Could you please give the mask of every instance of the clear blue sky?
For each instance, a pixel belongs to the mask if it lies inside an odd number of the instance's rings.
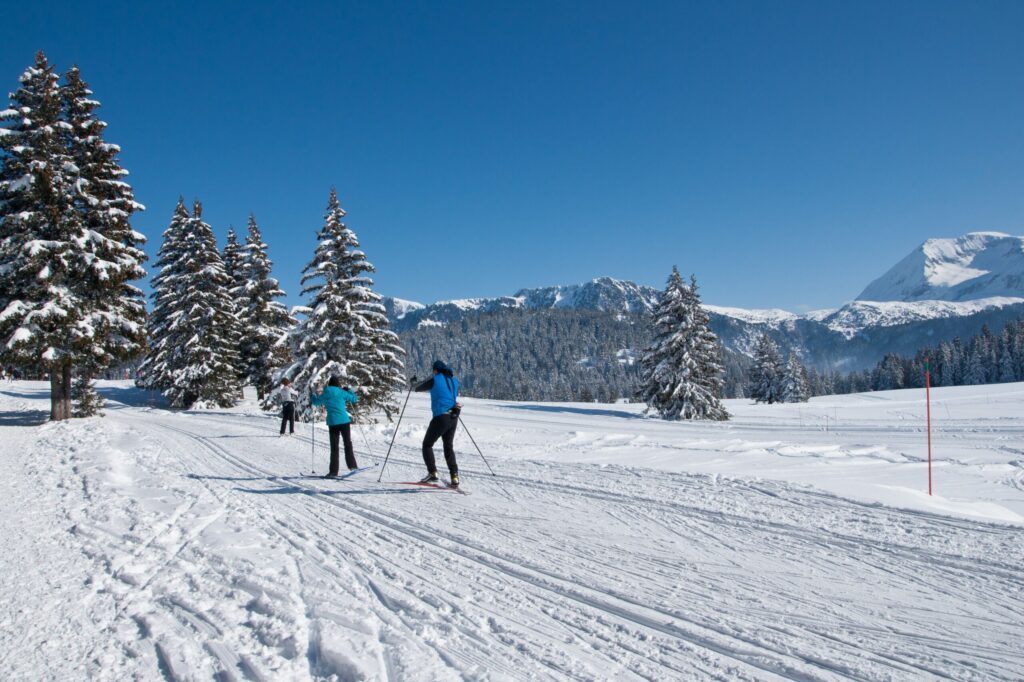
[[[924,239],[981,230],[1024,231],[1024,2],[577,2],[541,2],[306,3],[212,2],[209,7],[143,2],[21,3],[6,12],[0,31],[0,89],[10,90],[41,48],[62,71],[76,62],[95,91],[145,212],[134,221],[154,252],[179,194],[204,201],[204,214],[222,239],[229,223],[243,230],[250,210],[264,229],[278,276],[296,304],[300,269],[311,255],[331,184],[374,265],[379,292],[427,302],[443,298],[508,294],[521,287],[577,282],[604,274],[661,286],[673,264],[698,275],[707,302],[748,307],[821,308],[847,301]]]

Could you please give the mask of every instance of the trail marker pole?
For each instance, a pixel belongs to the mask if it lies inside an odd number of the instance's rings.
[[[315,427],[316,421],[316,407],[311,405],[312,416],[311,427],[312,434],[311,443],[311,473],[315,474],[315,437],[316,431]]]
[[[932,496],[932,456],[931,433],[930,402],[930,370],[928,360],[925,360],[924,366],[925,372],[926,404],[927,436],[928,462],[928,495]]]

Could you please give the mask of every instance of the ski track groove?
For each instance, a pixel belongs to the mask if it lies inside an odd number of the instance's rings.
[[[323,495],[314,495],[314,499],[320,500],[388,528],[471,561],[516,578],[528,585],[550,591],[557,595],[569,598],[585,606],[701,647],[765,673],[799,679],[813,679],[786,665],[776,668],[758,661],[756,655],[746,655],[710,641],[707,637],[686,633],[678,628],[665,626],[651,617],[633,613],[627,608],[605,603],[598,597],[589,597],[579,592],[562,592],[551,586],[540,583],[525,570],[514,568],[508,560],[479,547],[473,549],[492,558],[476,557],[455,550],[450,546],[433,541],[428,535],[434,531],[405,520],[406,525],[416,528],[403,529],[374,512],[340,504],[332,498],[323,499]],[[254,474],[262,474],[270,480],[279,479],[277,475],[243,462],[218,444],[212,443],[209,438],[176,427],[161,425],[165,428],[193,438],[217,454],[232,461],[240,468]],[[646,609],[673,620],[680,619],[676,615],[658,610],[633,601],[615,596],[636,608]],[[572,584],[570,580],[544,570],[533,569],[552,579]],[[794,658],[799,662],[808,662],[783,652],[763,647],[767,651],[786,658]],[[315,494],[324,490],[296,482],[292,484]],[[759,647],[758,643],[733,637],[747,646]],[[461,539],[445,537],[452,544],[466,544]],[[716,632],[719,636],[734,637],[725,632]],[[695,628],[707,627],[694,623],[688,623]],[[498,562],[510,564],[503,567]]]
[[[572,547],[579,562],[558,570],[515,555],[523,536],[481,514],[473,520],[501,549],[431,526],[401,507],[384,512],[362,494],[370,493],[334,483],[329,488],[269,471],[241,456],[245,435],[232,450],[216,438],[193,431],[211,422],[277,433],[269,418],[192,414],[188,422],[152,410],[147,422],[201,447],[213,460],[186,449],[199,468],[218,462],[226,475],[242,471],[253,478],[189,475],[220,507],[201,517],[169,548],[153,544],[199,505],[199,497],[180,504],[107,573],[114,580],[134,561],[158,551],[136,588],[150,593],[153,580],[176,561],[218,573],[220,565],[194,566],[181,555],[207,528],[230,511],[267,530],[299,554],[288,553],[298,578],[309,676],[316,678],[337,674],[320,654],[321,622],[309,593],[311,567],[361,599],[377,621],[375,636],[384,673],[392,680],[410,672],[402,656],[428,648],[443,669],[464,679],[534,676],[581,679],[611,676],[653,680],[672,675],[728,679],[877,679],[882,675],[960,678],[929,664],[930,658],[900,656],[899,642],[909,638],[927,642],[941,664],[964,658],[967,642],[922,634],[930,611],[923,607],[887,627],[866,625],[863,618],[816,619],[747,604],[746,616],[692,613],[650,604],[709,603],[722,588],[724,576],[695,573],[679,581],[680,569],[697,569],[644,550],[625,565],[610,560],[605,545]],[[986,618],[961,607],[958,616],[1010,628],[1024,619],[1020,599],[1005,599],[1005,586],[1021,576],[1013,563],[937,550],[934,540],[914,535],[917,545],[870,537],[875,527],[904,523],[910,533],[926,523],[948,531],[1005,537],[1006,527],[910,510],[893,510],[804,487],[781,487],[728,479],[715,491],[738,497],[749,492],[770,502],[706,508],[673,500],[673,489],[699,493],[710,485],[708,477],[580,465],[590,473],[611,473],[607,489],[601,476],[566,483],[564,467],[517,461],[517,465],[551,476],[543,481],[509,472],[493,477],[477,465],[461,466],[476,486],[525,507],[534,498],[577,515],[581,508],[603,512],[621,528],[653,526],[665,532],[651,546],[667,557],[676,543],[705,546],[709,557],[728,560],[728,577],[744,593],[754,594],[764,583],[739,573],[741,566],[731,559],[749,533],[785,537],[790,546],[761,548],[782,558],[800,546],[817,549],[807,561],[816,573],[826,573],[837,559],[892,578],[890,582],[957,599],[984,593],[993,609]],[[150,628],[168,628],[168,617],[199,637],[219,679],[265,679],[249,656],[232,649],[221,626],[173,594],[154,594],[150,601],[165,607],[165,616],[133,615],[154,653],[158,672],[166,679],[183,679],[181,652],[170,652]],[[419,586],[429,586],[440,569],[464,585],[486,580],[501,597],[477,602],[444,593],[421,592]],[[989,662],[986,668],[961,671],[969,678],[995,673],[1012,679],[1022,671],[996,639],[991,646],[972,645],[971,656]],[[828,594],[801,594],[802,584],[776,575],[775,588],[785,590],[786,602],[813,614]],[[396,442],[391,464],[422,468],[418,450]],[[290,493],[270,497],[290,513],[267,518],[255,493]],[[619,583],[649,580],[650,601],[620,590]],[[576,664],[558,648],[585,647],[600,658]],[[255,490],[215,484],[215,479],[285,486]],[[535,541],[558,547],[560,530],[541,527]],[[118,598],[111,629],[132,603]],[[757,514],[766,503],[784,514],[762,519]],[[799,525],[794,519],[822,512],[826,518]],[[856,603],[856,613],[871,615],[876,603]],[[778,638],[757,637],[757,626],[778,633]],[[811,642],[824,645],[825,654],[807,653]],[[451,651],[441,644],[454,638],[463,644]],[[312,439],[300,432],[291,439],[309,445]],[[1008,479],[1010,485],[1024,481],[1024,470]],[[489,639],[480,635],[482,621],[489,623]],[[949,585],[940,592],[934,584],[938,576]],[[218,574],[229,582],[234,577],[230,568]],[[317,443],[317,456],[325,453],[326,439]],[[640,641],[657,647],[646,651],[633,644]],[[830,608],[834,617],[850,605]],[[405,648],[393,653],[396,638]],[[792,637],[804,646],[793,651]],[[638,482],[623,481],[626,472]]]
[[[512,575],[533,586],[550,590],[561,596],[567,596],[587,607],[599,610],[646,627],[660,631],[669,636],[685,640],[761,670],[766,673],[800,677],[799,671],[785,666],[780,668],[762,664],[726,647],[713,643],[706,637],[688,635],[675,628],[670,628],[629,610],[580,593],[568,594],[545,585],[539,585],[536,578],[525,571],[511,566],[500,566],[493,561],[508,562],[506,558],[497,556],[480,547],[473,547],[477,551],[492,555],[491,560],[471,557],[462,552],[454,552],[464,558],[477,561],[505,574]],[[251,473],[263,474],[270,480],[279,479],[274,474],[242,462],[224,448],[218,445],[211,447],[220,455],[234,460],[235,464]],[[371,521],[375,520],[395,531],[410,534],[408,530],[399,528],[385,520],[372,518],[366,510],[354,510],[350,505],[344,505],[345,510],[356,513]],[[796,661],[820,668],[822,672],[838,672],[830,663],[797,656]],[[568,581],[563,577],[540,569],[539,572],[555,580]],[[213,445],[204,437],[187,433],[209,447]],[[661,615],[675,620],[680,618],[678,614],[657,612]],[[784,653],[761,645],[763,649],[777,655],[788,656]],[[651,608],[627,599],[626,602],[637,608]],[[318,498],[335,506],[342,506],[332,498],[325,500]],[[840,673],[858,679],[851,670]],[[760,646],[755,642],[751,642],[737,639],[750,646]],[[323,490],[299,485],[308,490],[319,492]],[[414,533],[419,539],[430,542],[419,533]],[[729,637],[729,633],[723,631],[716,634]],[[692,627],[706,627],[691,622]],[[453,538],[448,538],[457,544],[460,540]],[[452,552],[450,547],[441,547]]]

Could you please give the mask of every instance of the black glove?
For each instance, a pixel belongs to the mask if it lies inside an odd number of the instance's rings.
[[[419,378],[415,375],[414,374],[410,380],[410,383],[414,385],[417,383],[418,379]]]

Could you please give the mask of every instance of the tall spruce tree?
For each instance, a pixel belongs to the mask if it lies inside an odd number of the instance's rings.
[[[242,321],[241,359],[246,382],[255,386],[260,399],[268,398],[273,388],[274,373],[287,365],[290,357],[287,342],[287,333],[297,323],[282,303],[274,300],[286,296],[277,280],[271,277],[272,263],[268,256],[268,248],[264,241],[254,215],[250,214],[241,271],[241,288],[236,298],[240,307],[239,315]]]
[[[312,295],[311,305],[297,310],[305,316],[289,335],[293,363],[282,373],[291,379],[300,396],[300,410],[308,409],[308,391],[323,385],[330,376],[337,376],[358,393],[361,399],[356,411],[363,413],[381,407],[389,414],[394,411],[394,390],[402,368],[397,338],[380,323],[384,316],[379,296],[372,291],[372,280],[366,275],[374,270],[359,247],[357,236],[342,222],[345,214],[339,203],[336,191],[331,188],[324,225],[318,234],[318,244],[313,258],[303,271],[303,295]]]
[[[141,249],[146,237],[132,229],[129,221],[133,213],[144,210],[144,206],[135,201],[132,188],[125,180],[128,173],[118,162],[119,146],[103,141],[106,125],[95,113],[100,106],[76,66],[66,73],[62,94],[69,155],[77,168],[75,206],[82,218],[83,226],[81,281],[88,312],[86,320],[92,334],[91,351],[78,367],[80,378],[75,387],[78,413],[87,415],[102,406],[102,401],[87,392],[95,390],[92,379],[98,372],[139,356],[145,348],[146,320],[144,293],[132,283],[147,276],[142,264],[147,258]]]
[[[71,418],[71,369],[90,352],[93,333],[82,281],[82,240],[89,237],[75,203],[77,169],[67,150],[68,125],[62,118],[62,102],[59,79],[43,53],[39,51],[34,64],[23,73],[18,90],[11,94],[11,107],[0,113],[0,120],[7,124],[0,131],[0,316],[0,361],[28,369],[49,371],[51,380],[51,420]]]
[[[799,361],[795,353],[791,352],[781,374],[779,394],[779,400],[786,403],[807,402],[810,396],[805,369]]]
[[[225,407],[234,405],[240,392],[236,371],[238,365],[235,308],[230,292],[230,284],[211,227],[201,219],[202,207],[197,200],[190,217],[181,199],[164,237],[157,264],[162,269],[153,281],[154,310],[150,320],[151,352],[140,371],[143,384],[161,390],[175,407],[190,407],[197,403]]]
[[[723,383],[722,378],[721,349],[714,334],[710,331],[708,313],[701,307],[695,277],[687,287],[674,266],[665,290],[654,311],[654,340],[641,357],[641,377],[638,397],[665,419],[699,419],[728,420],[728,414],[720,400]]]
[[[11,95],[11,107],[0,114],[5,126],[0,129],[0,362],[51,373],[51,419],[71,417],[71,378],[73,367],[88,378],[117,362],[127,361],[140,352],[144,339],[142,292],[130,283],[145,276],[142,235],[130,229],[130,214],[143,208],[133,200],[131,188],[123,179],[128,174],[117,162],[118,147],[103,141],[104,123],[95,116],[97,103],[75,67],[68,72],[63,88],[42,51],[21,78],[21,87]]]
[[[222,254],[224,270],[229,282],[227,289],[233,305],[234,319],[231,329],[227,330],[230,337],[234,339],[239,351],[236,355],[237,363],[235,370],[240,386],[248,383],[246,363],[243,357],[242,350],[246,342],[248,334],[246,328],[247,320],[243,318],[244,296],[246,279],[245,250],[239,243],[236,231],[233,226],[229,226],[225,245]]]
[[[781,401],[779,389],[782,372],[782,362],[778,347],[767,334],[763,334],[758,341],[755,351],[753,364],[750,371],[750,379],[749,396],[759,403],[763,402],[770,404]]]
[[[233,226],[229,226],[227,233],[226,241],[222,256],[225,273],[228,277],[231,284],[229,288],[233,296],[240,300],[242,291],[246,281],[244,270],[245,252],[238,240],[237,234]]]

